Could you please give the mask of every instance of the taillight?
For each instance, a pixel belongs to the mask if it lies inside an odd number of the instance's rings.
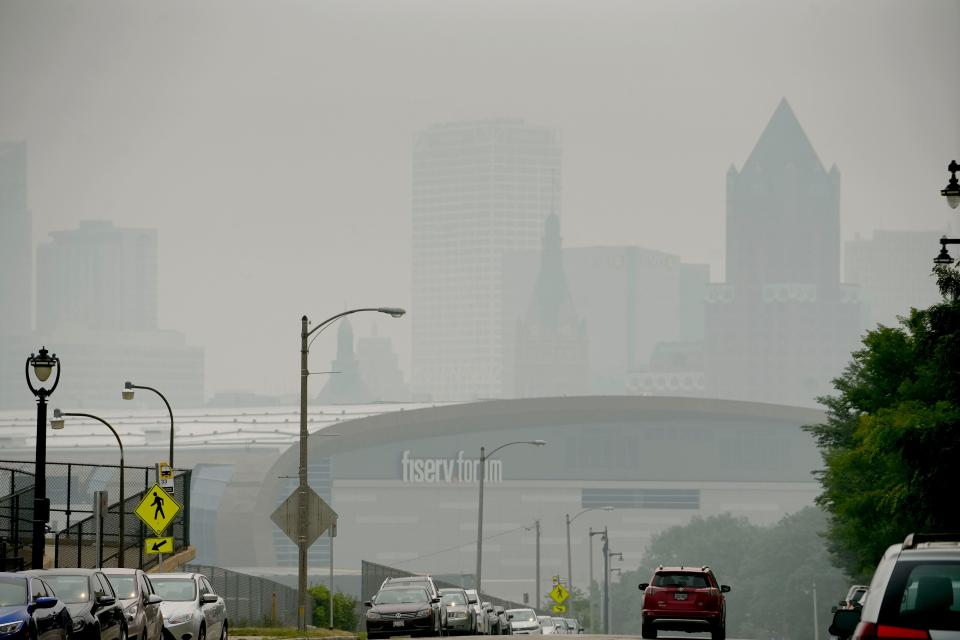
[[[930,636],[927,630],[902,627],[866,622],[861,621],[854,632],[852,640],[930,640]]]

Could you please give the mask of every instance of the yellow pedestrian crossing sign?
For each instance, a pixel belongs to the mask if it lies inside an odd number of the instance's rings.
[[[154,484],[152,488],[144,494],[143,498],[135,510],[136,515],[159,536],[167,528],[181,508],[172,495],[166,491],[158,484]]]
[[[569,596],[569,592],[562,584],[558,584],[549,592],[550,597],[559,605],[563,603]]]
[[[558,614],[562,614],[567,612],[567,605],[557,604],[556,605],[552,605],[551,610],[554,613]]]

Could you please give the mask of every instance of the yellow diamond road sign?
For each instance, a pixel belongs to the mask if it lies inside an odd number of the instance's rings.
[[[160,537],[158,538],[145,538],[144,552],[148,554],[168,554],[173,552],[174,548],[174,537]]]
[[[550,597],[559,605],[563,603],[569,596],[569,591],[561,584],[557,584],[550,592]]]
[[[553,606],[552,604],[551,611],[558,614],[566,613],[567,609],[567,605],[558,604]]]
[[[181,509],[181,505],[175,500],[173,496],[162,488],[159,484],[155,484],[145,495],[135,510],[136,515],[159,536],[170,524],[176,515]]]

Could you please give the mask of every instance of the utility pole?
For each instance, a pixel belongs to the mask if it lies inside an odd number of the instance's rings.
[[[535,609],[539,610],[541,603],[541,594],[540,590],[541,578],[541,556],[540,552],[541,532],[540,521],[539,519],[535,521],[536,541],[536,586],[535,590],[536,604]]]
[[[566,534],[567,556],[567,563],[568,567],[567,582],[568,589],[571,594],[571,598],[573,595],[572,562],[571,547],[571,536],[570,531],[571,519],[568,512],[566,515]]]
[[[603,634],[609,634],[609,563],[610,559],[609,550],[609,540],[607,526],[603,531],[603,545],[604,569],[604,582],[602,606],[603,630]]]
[[[596,627],[596,623],[593,613],[593,600],[592,589],[594,578],[592,542],[594,533],[592,527],[588,529],[589,549],[589,571],[588,600],[588,610],[590,614],[590,631],[594,631]]]
[[[298,555],[298,630],[303,631],[306,627],[307,572],[308,556],[307,532],[308,524],[307,516],[308,502],[308,442],[309,434],[307,426],[308,381],[309,371],[308,367],[309,337],[308,318],[305,314],[301,320],[300,397],[300,415],[298,485],[298,533],[297,537]]]
[[[481,446],[480,450],[479,467],[479,498],[477,534],[475,589],[477,590],[478,598],[480,598],[482,579],[482,562],[483,522],[484,494],[485,466],[486,457],[485,452],[485,447]]]
[[[812,596],[813,594],[813,609],[814,631],[814,640],[819,640],[818,612],[817,605],[817,599],[816,586],[813,582]]]

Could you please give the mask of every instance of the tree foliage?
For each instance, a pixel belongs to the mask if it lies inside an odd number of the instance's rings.
[[[946,300],[925,310],[912,309],[908,317],[900,317],[900,327],[879,326],[865,335],[862,348],[852,354],[852,360],[841,376],[833,381],[836,394],[818,399],[827,407],[827,422],[806,427],[816,439],[826,467],[818,476],[824,490],[816,501],[831,515],[827,537],[836,563],[861,581],[867,579],[887,546],[901,540],[912,531],[960,530],[960,510],[956,510],[955,476],[960,460],[960,302],[960,275],[955,268],[939,267],[933,271]]]
[[[340,592],[335,592],[333,597],[334,617],[334,627],[341,630],[352,631],[357,628],[357,600],[351,596]],[[316,585],[309,588],[309,593],[313,597],[315,605],[312,620],[314,626],[325,628],[329,626],[329,589],[323,585]]]
[[[650,581],[654,568],[660,565],[710,566],[719,580],[733,588],[727,596],[727,637],[788,638],[810,638],[813,634],[813,601],[815,584],[818,609],[817,623],[822,634],[830,624],[830,607],[846,594],[849,581],[832,563],[821,535],[827,525],[826,516],[817,508],[809,507],[786,517],[775,525],[762,527],[728,514],[693,519],[687,525],[670,528],[653,537],[638,568],[624,573],[611,594],[611,631],[620,634],[640,634],[641,599],[638,584]]]

